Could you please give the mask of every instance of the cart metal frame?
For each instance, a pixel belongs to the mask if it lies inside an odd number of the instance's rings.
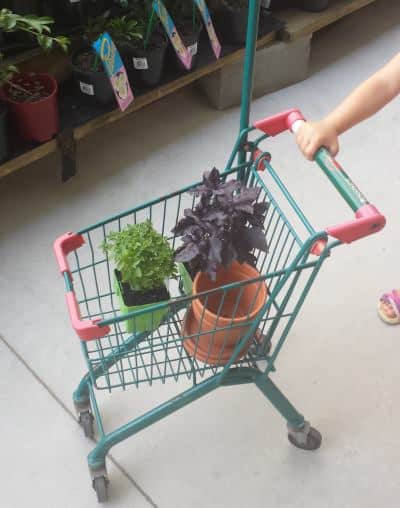
[[[119,313],[112,284],[110,262],[99,246],[109,231],[123,228],[124,224],[150,219],[162,234],[169,235],[188,199],[188,206],[194,206],[194,201],[187,193],[191,186],[131,209],[74,233],[66,233],[55,240],[54,251],[65,283],[67,303],[72,324],[81,341],[82,350],[89,369],[72,396],[80,422],[87,437],[94,437],[93,423],[96,422],[99,439],[87,458],[93,485],[100,503],[106,501],[108,480],[105,457],[112,447],[212,391],[223,386],[253,383],[287,422],[289,440],[293,445],[306,450],[314,450],[321,445],[321,436],[271,380],[277,358],[307,295],[323,263],[330,255],[333,248],[376,232],[383,228],[386,220],[365,197],[325,149],[320,149],[315,160],[355,213],[355,219],[321,231],[315,230],[270,163],[271,155],[260,148],[260,144],[268,138],[286,130],[296,131],[304,120],[299,111],[291,110],[260,121],[251,126],[249,120],[260,0],[249,0],[249,15],[243,75],[243,87],[239,134],[225,168],[225,176],[235,175],[250,185],[260,186],[260,199],[269,203],[265,229],[270,252],[257,254],[258,279],[228,285],[194,296],[183,292],[181,283],[175,289],[171,301],[125,315]],[[225,298],[233,291],[241,293],[245,284],[266,283],[270,294],[261,313],[249,325],[248,330],[240,340],[227,363],[202,363],[186,352],[182,335],[185,312],[194,298],[203,297],[206,301],[218,292]],[[172,379],[178,382],[182,377],[191,383],[191,387],[139,417],[110,432],[105,431],[96,397],[96,389],[124,389],[130,385],[138,387]],[[165,309],[165,318],[160,327],[152,332],[127,334],[123,328],[124,321],[137,318],[145,312],[153,312]],[[170,235],[169,239],[174,247],[177,239]],[[247,354],[242,355],[243,348],[248,348]]]

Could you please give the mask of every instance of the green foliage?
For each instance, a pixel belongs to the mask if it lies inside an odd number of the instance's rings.
[[[134,19],[129,19],[125,16],[123,16],[118,18],[114,18],[109,21],[106,26],[106,29],[112,38],[116,42],[133,42],[144,39],[144,32],[145,28],[143,23]]]
[[[135,225],[130,225],[118,232],[111,232],[103,244],[103,249],[115,263],[122,276],[122,281],[128,283],[133,290],[140,291],[145,291],[161,287],[166,279],[176,277],[176,267],[174,261],[174,255],[173,251],[165,237],[155,231],[150,221],[148,221]]]
[[[84,35],[87,40],[90,44],[97,40],[100,35],[107,30],[107,24],[109,21],[106,16],[101,15],[97,17],[88,19],[88,22],[84,29]]]
[[[32,15],[20,15],[4,8],[0,10],[0,30],[7,33],[20,31],[32,34],[36,39],[41,48],[45,50],[51,49],[56,44],[66,52],[70,42],[68,38],[64,36],[52,37],[50,25],[54,23],[53,19],[48,17],[40,17]],[[6,82],[18,71],[16,67],[12,65],[7,65],[3,64],[3,56],[0,51],[0,87]]]

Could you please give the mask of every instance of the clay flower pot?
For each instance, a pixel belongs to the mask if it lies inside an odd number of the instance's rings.
[[[182,342],[188,354],[203,362],[211,364],[224,364],[229,360],[238,342],[249,330],[253,321],[261,311],[267,299],[267,288],[264,281],[249,284],[224,292],[217,292],[208,297],[195,299],[184,320],[183,336],[190,336]],[[222,267],[217,273],[216,281],[212,281],[206,273],[198,272],[193,283],[193,295],[215,289],[221,286],[260,277],[259,272],[253,267],[245,263],[241,264],[234,262],[228,270]],[[250,344],[248,344],[241,352],[238,358],[244,356]]]
[[[59,119],[57,99],[58,88],[56,80],[52,76],[42,73],[33,73],[29,74],[16,74],[10,81],[14,84],[28,91],[33,91],[38,83],[44,89],[44,96],[37,100],[29,100],[23,101],[13,98],[10,85],[5,84],[0,94],[2,99],[7,103],[9,110],[11,122],[22,139],[42,143],[52,139],[57,133],[59,129]]]

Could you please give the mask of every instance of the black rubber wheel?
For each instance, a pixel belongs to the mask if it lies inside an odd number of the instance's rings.
[[[311,426],[307,436],[307,442],[305,443],[296,441],[293,435],[289,433],[288,436],[289,442],[294,446],[300,449],[308,451],[312,451],[320,448],[322,441],[322,437],[318,430],[312,427]]]
[[[79,422],[82,427],[84,431],[84,435],[89,438],[92,439],[94,438],[94,418],[91,412],[92,411],[84,411],[86,412],[82,412],[79,416]]]
[[[95,490],[97,497],[98,502],[101,503],[107,502],[108,498],[108,489],[107,491],[108,483],[108,479],[103,476],[98,477],[94,478],[93,483],[93,489]]]

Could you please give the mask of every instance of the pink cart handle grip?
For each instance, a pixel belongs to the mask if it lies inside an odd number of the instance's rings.
[[[329,235],[339,240],[344,243],[349,243],[382,230],[386,223],[385,217],[379,212],[377,208],[371,205],[355,184],[337,162],[330,154],[326,148],[321,147],[315,155],[314,159],[327,176],[331,182],[346,201],[355,213],[355,218],[351,221],[327,228],[326,231]],[[254,127],[271,136],[274,136],[287,130],[294,132],[298,130],[305,121],[304,117],[298,109],[292,109],[254,123]],[[315,253],[321,251],[322,246],[321,242],[317,242],[318,244],[314,249]]]
[[[57,239],[54,243],[53,248],[55,255],[61,274],[68,273],[71,285],[67,288],[66,299],[71,322],[74,329],[80,339],[86,341],[98,339],[108,334],[110,330],[110,326],[105,326],[101,327],[97,325],[98,320],[82,320],[78,303],[72,285],[72,277],[67,258],[68,254],[82,246],[84,244],[84,240],[82,236],[74,233],[68,232]]]
[[[68,232],[55,240],[53,247],[54,252],[60,271],[62,274],[66,272],[71,275],[69,265],[67,259],[68,254],[73,251],[76,250],[84,244],[84,240],[82,236],[74,233]]]
[[[274,136],[288,130],[291,130],[294,123],[300,120],[305,121],[305,119],[301,113],[298,109],[291,109],[275,115],[253,123],[255,128],[264,132],[270,136]]]

